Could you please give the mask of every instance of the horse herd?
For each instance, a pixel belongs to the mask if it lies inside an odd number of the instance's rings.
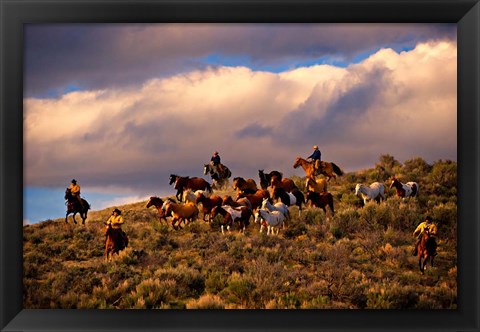
[[[210,174],[213,181],[212,185],[202,178],[183,176],[171,174],[169,178],[169,185],[173,184],[176,191],[175,199],[152,196],[146,204],[146,209],[154,205],[157,209],[159,219],[168,225],[167,217],[171,217],[171,225],[176,230],[199,218],[201,205],[204,222],[210,222],[219,214],[221,234],[229,231],[234,224],[238,224],[241,233],[243,233],[253,217],[254,222],[260,225],[260,232],[266,229],[267,234],[279,234],[279,229],[291,220],[289,207],[297,205],[301,214],[302,206],[314,206],[322,209],[327,215],[327,205],[334,216],[334,202],[332,194],[327,191],[327,183],[332,178],[336,181],[336,175],[340,176],[344,173],[335,163],[321,162],[321,170],[314,169],[313,163],[299,157],[293,163],[293,168],[302,167],[306,173],[305,194],[297,187],[293,180],[283,177],[282,173],[275,170],[267,173],[259,169],[260,189],[254,179],[245,179],[241,177],[233,177],[233,188],[236,192],[236,198],[226,195],[222,197],[213,193],[213,189],[222,189],[228,187],[228,180],[232,175],[229,169],[224,165],[221,173],[209,164],[204,164],[204,175]],[[364,203],[385,200],[385,185],[379,182],[375,182],[369,185],[357,184],[355,188],[355,195],[361,197]],[[80,213],[84,224],[90,206],[86,200],[82,199],[83,206],[81,208],[67,188],[65,195],[67,202],[67,211],[65,221],[70,213],[74,213],[73,220],[76,224],[75,214]],[[404,198],[417,196],[419,187],[417,182],[402,183],[397,179],[392,177],[389,188],[395,188],[397,196]],[[107,259],[113,250],[108,250],[108,240],[106,244]],[[117,253],[123,248],[112,245]],[[322,173],[326,178],[315,178]],[[422,271],[424,267],[420,262],[419,253],[419,264]],[[116,244],[112,237],[111,243]]]
[[[298,206],[300,215],[303,206],[314,206],[322,209],[327,214],[327,205],[334,216],[334,202],[332,194],[327,191],[327,183],[332,177],[336,182],[336,175],[343,176],[343,171],[335,163],[323,162],[320,170],[314,170],[313,163],[299,157],[293,163],[293,168],[302,167],[306,174],[305,193],[298,188],[292,179],[284,177],[282,173],[275,170],[267,173],[259,169],[260,188],[254,179],[238,177],[233,177],[233,188],[236,193],[236,197],[226,195],[222,197],[214,193],[214,189],[227,188],[231,171],[223,165],[223,174],[209,164],[204,164],[204,174],[210,174],[213,181],[212,185],[201,177],[180,176],[172,173],[169,178],[169,185],[173,185],[176,192],[175,196],[176,200],[169,198],[164,199],[155,196],[151,196],[145,208],[153,206],[157,208],[159,220],[168,224],[167,217],[171,217],[171,225],[176,230],[197,219],[202,211],[204,221],[209,222],[220,214],[220,230],[224,235],[226,227],[228,232],[236,223],[243,234],[253,217],[254,222],[260,224],[260,233],[266,228],[267,234],[278,234],[280,226],[284,227],[291,218],[289,210],[290,206]],[[385,185],[377,181],[369,185],[357,184],[355,190],[355,194],[363,199],[365,204],[373,200],[379,202],[385,199]],[[418,183],[414,182],[402,183],[396,178],[392,178],[389,189],[394,188],[398,197],[415,197],[418,193]],[[317,178],[322,173],[326,178]]]

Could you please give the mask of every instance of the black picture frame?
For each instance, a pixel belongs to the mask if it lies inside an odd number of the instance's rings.
[[[243,331],[304,330],[339,331],[406,331],[410,330],[433,331],[479,331],[479,326],[479,212],[479,155],[479,111],[480,5],[478,0],[409,0],[365,1],[361,0],[313,1],[274,0],[252,1],[203,0],[95,1],[88,0],[56,1],[37,0],[33,1],[0,0],[1,22],[1,62],[0,121],[1,125],[0,204],[0,327],[2,331],[64,331],[114,330],[207,331],[224,330]],[[458,31],[458,217],[458,310],[414,310],[410,311],[390,310],[227,310],[215,311],[199,310],[117,310],[23,310],[22,302],[23,137],[23,25],[27,23],[75,23],[171,22],[321,22],[430,23],[457,23]]]

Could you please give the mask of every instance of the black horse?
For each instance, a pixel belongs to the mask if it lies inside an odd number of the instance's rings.
[[[282,173],[278,171],[272,171],[269,173],[264,173],[264,170],[259,170],[259,175],[261,188],[265,190],[266,189],[270,186],[272,176],[275,176],[278,180],[282,180]]]
[[[77,223],[75,217],[76,214],[79,213],[82,219],[82,224],[85,224],[85,221],[87,217],[88,210],[91,208],[89,204],[86,200],[82,198],[82,207],[80,204],[77,198],[71,193],[71,189],[67,188],[65,194],[65,200],[67,200],[66,204],[67,206],[67,210],[65,220],[66,223],[68,223],[67,220],[69,214],[73,213],[73,220],[75,224]]]

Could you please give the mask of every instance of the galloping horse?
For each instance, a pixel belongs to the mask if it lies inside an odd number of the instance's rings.
[[[262,202],[261,209],[262,209],[270,211],[278,211],[284,214],[286,220],[290,219],[290,216],[288,208],[283,202],[278,202],[273,205],[272,204],[268,198],[264,198]]]
[[[214,186],[218,188],[219,189],[223,189],[227,187],[228,185],[228,180],[232,175],[231,171],[229,170],[227,166],[223,165],[224,170],[223,172],[219,172],[218,168],[216,168],[210,164],[204,164],[204,175],[205,175],[209,174],[214,182]]]
[[[276,200],[280,199],[281,202],[288,206],[298,205],[299,209],[299,216],[302,208],[302,204],[305,204],[305,198],[303,194],[300,190],[296,189],[295,189],[290,192],[285,191],[285,189],[278,187],[280,188],[275,188],[273,194],[273,199]]]
[[[393,188],[392,187],[392,186],[396,189],[396,193],[398,197],[406,198],[407,197],[416,197],[418,194],[419,186],[418,188],[418,183],[414,182],[407,182],[406,184],[402,183],[397,179],[394,176],[391,180],[391,185],[390,183],[389,189]]]
[[[185,227],[190,222],[196,220],[198,217],[199,211],[197,207],[194,203],[188,203],[184,204],[171,202],[173,201],[166,200],[163,205],[162,209],[165,213],[167,215],[171,214],[172,218],[172,227],[177,230],[183,220]]]
[[[435,238],[436,237],[430,236],[428,229],[422,232],[420,242],[417,247],[417,252],[420,270],[423,274],[429,260],[433,268],[433,262],[436,255],[436,251],[437,245]],[[421,263],[423,258],[423,264]]]
[[[252,209],[253,210],[254,210],[261,206],[262,202],[264,198],[269,198],[270,196],[269,192],[266,190],[259,189],[258,191],[253,194],[249,194],[239,193],[237,196],[236,200],[238,201],[243,198],[246,198],[251,203]]]
[[[221,206],[223,201],[221,197],[217,195],[214,195],[210,197],[206,197],[203,193],[199,192],[196,196],[195,204],[196,203],[197,204],[202,203],[203,211],[203,219],[204,221],[209,221],[210,219],[211,210],[216,206]],[[206,218],[208,215],[208,220]]]
[[[264,171],[265,170],[259,170],[259,175],[261,188],[263,189],[267,189],[271,182],[271,180],[272,176],[276,176],[279,180],[281,180],[283,175],[281,172],[277,171],[272,171],[269,173],[265,174]]]
[[[118,253],[122,250],[128,246],[128,237],[119,229],[115,229],[108,225],[106,231],[105,254],[105,258],[107,261],[112,260],[113,254]]]
[[[214,217],[218,214],[222,215],[221,226],[221,231],[224,235],[224,227],[226,224],[228,232],[230,232],[230,228],[234,222],[238,221],[240,226],[240,232],[245,234],[245,229],[249,224],[249,220],[252,215],[252,210],[247,207],[243,206],[236,208],[226,205],[221,206],[217,206],[212,209],[211,216]]]
[[[336,178],[335,173],[339,176],[343,175],[344,173],[335,163],[331,162],[327,162],[321,161],[321,173],[326,176],[328,182],[333,177],[336,182]],[[317,174],[318,170],[314,172],[313,162],[310,162],[300,157],[297,157],[293,166],[293,168],[297,168],[300,166],[303,168],[307,176],[315,180],[315,176],[320,174]]]
[[[173,188],[177,190],[176,198],[180,201],[184,190],[191,189],[192,191],[203,190],[211,193],[212,189],[210,185],[207,181],[202,178],[196,177],[183,177],[172,174],[170,177],[170,184],[175,183]],[[174,179],[172,183],[173,177]]]
[[[316,192],[320,194],[326,192],[327,192],[327,181],[324,179],[323,178],[314,180],[309,177],[307,177],[306,182],[306,187],[307,191],[311,191]]]
[[[91,208],[89,204],[86,200],[82,198],[81,201],[82,199],[83,206],[80,206],[79,202],[78,202],[77,198],[75,198],[71,192],[71,189],[67,188],[65,194],[64,198],[67,200],[67,209],[66,213],[65,222],[68,223],[67,220],[69,214],[73,212],[73,220],[75,224],[77,223],[75,219],[76,212],[77,213],[79,213],[82,219],[82,224],[85,224],[85,221],[87,217],[88,210]]]
[[[228,205],[232,207],[236,207],[245,206],[249,208],[250,209],[252,209],[252,205],[251,203],[246,197],[240,198],[235,201],[231,196],[227,195],[225,196],[224,196],[222,201],[222,205]]]
[[[146,208],[149,208],[150,206],[154,206],[157,208],[158,216],[160,221],[163,219],[168,226],[168,222],[166,218],[167,216],[163,210],[162,209],[164,202],[161,198],[154,196],[152,196],[147,203]]]
[[[237,191],[237,193],[240,193],[253,194],[258,190],[256,182],[252,179],[249,179],[245,180],[244,178],[240,177],[235,177],[233,180],[233,189]]]
[[[265,226],[267,229],[267,235],[272,234],[273,236],[276,229],[276,235],[280,234],[279,233],[279,226],[282,225],[284,226],[285,216],[282,212],[278,211],[269,211],[265,209],[260,209],[254,214],[255,218],[255,223],[260,223],[261,227],[260,228],[260,234]]]
[[[333,215],[335,214],[334,209],[334,203],[332,194],[327,192],[321,193],[320,194],[316,192],[310,191],[308,191],[306,195],[306,201],[309,202],[310,200],[310,205],[312,205],[317,207],[322,208],[325,213],[327,212],[325,207],[328,205]]]
[[[370,186],[366,186],[362,184],[357,184],[355,190],[355,196],[359,196],[360,193],[363,199],[365,205],[368,201],[375,200],[380,203],[380,200],[385,200],[385,188],[383,184],[378,182],[373,182]]]
[[[290,192],[295,189],[298,189],[293,180],[292,180],[288,178],[279,179],[275,176],[273,176],[272,175],[270,184],[272,188],[272,189],[281,188],[285,189],[285,191]]]

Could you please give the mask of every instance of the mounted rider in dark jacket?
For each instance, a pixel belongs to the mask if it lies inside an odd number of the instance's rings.
[[[316,144],[313,148],[314,150],[312,154],[308,157],[307,156],[307,160],[312,158],[314,170],[317,174],[319,174],[321,173],[321,153],[317,145]],[[317,171],[318,169],[318,173]]]
[[[218,174],[221,175],[224,173],[224,168],[222,164],[221,163],[221,159],[218,152],[216,150],[211,158],[211,165],[214,166],[217,171]]]

